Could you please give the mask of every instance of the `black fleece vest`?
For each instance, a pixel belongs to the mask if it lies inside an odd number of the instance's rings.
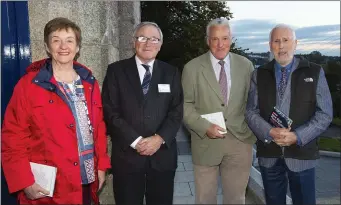
[[[291,99],[289,116],[293,121],[291,128],[292,132],[298,127],[309,121],[314,114],[316,109],[316,91],[321,67],[319,65],[309,62],[306,60],[300,60],[298,67],[293,72],[291,78]],[[276,82],[274,65],[275,61],[274,60],[269,63],[262,66],[257,69],[257,78],[258,100],[260,114],[265,120],[269,120],[273,107],[276,106]],[[270,144],[266,144],[259,140],[257,142],[257,157],[264,157],[268,158],[275,157],[279,157],[292,158],[304,160],[315,159],[319,158],[318,143],[317,138],[305,145],[301,147],[295,144],[284,148],[284,152],[276,143],[272,142]]]

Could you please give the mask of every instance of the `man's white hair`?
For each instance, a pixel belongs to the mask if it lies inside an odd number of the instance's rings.
[[[210,33],[210,27],[218,25],[222,25],[226,26],[229,30],[230,34],[231,39],[232,38],[232,34],[231,29],[229,22],[229,20],[228,19],[224,17],[220,17],[220,18],[213,19],[213,20],[209,22],[206,28],[206,37],[209,37],[210,36],[209,31]]]
[[[293,41],[294,40],[296,40],[296,34],[293,28],[290,26],[286,24],[278,24],[273,28],[272,29],[269,35],[269,42],[273,41],[272,40],[272,35],[274,31],[275,30],[279,28],[288,29],[292,32]]]

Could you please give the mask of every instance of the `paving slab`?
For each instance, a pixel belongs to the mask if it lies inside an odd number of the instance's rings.
[[[192,171],[193,169],[193,163],[191,162],[183,162],[184,168],[186,171]]]

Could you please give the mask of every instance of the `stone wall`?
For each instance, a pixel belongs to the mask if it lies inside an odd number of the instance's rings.
[[[43,34],[44,27],[46,23],[56,17],[66,17],[78,24],[82,31],[82,44],[78,61],[87,66],[93,71],[94,75],[101,85],[105,76],[106,71],[108,64],[123,59],[133,56],[132,35],[133,29],[140,21],[140,2],[126,1],[101,1],[79,0],[71,1],[49,0],[28,0],[30,32],[32,61],[40,60],[47,57],[44,47]],[[106,184],[100,194],[100,198],[101,204],[114,204],[114,199],[112,185],[112,180],[111,176],[107,176]],[[111,149],[111,143],[108,138],[108,152],[110,157]]]
[[[132,33],[134,26],[140,22],[140,2],[112,1],[93,1],[87,0],[71,1],[49,0],[28,0],[31,44],[32,58],[32,62],[46,57],[43,39],[43,30],[46,23],[50,20],[56,17],[66,17],[78,24],[82,31],[83,42],[80,52],[81,55],[78,61],[87,66],[93,71],[100,84],[102,84],[106,71],[107,65],[118,60],[130,57],[133,53],[132,46]]]

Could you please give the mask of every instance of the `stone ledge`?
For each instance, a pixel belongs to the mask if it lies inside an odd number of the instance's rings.
[[[321,156],[326,156],[331,157],[340,158],[340,154],[341,156],[340,152],[336,152],[326,151],[320,150],[319,152]]]

